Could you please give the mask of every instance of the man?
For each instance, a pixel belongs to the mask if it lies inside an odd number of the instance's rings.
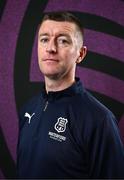
[[[123,145],[120,138],[116,120],[112,113],[85,90],[80,81],[79,78],[75,77],[75,73],[76,65],[82,61],[86,55],[87,49],[83,44],[82,28],[78,20],[72,14],[65,12],[55,12],[46,14],[43,19],[39,29],[38,40],[38,60],[40,69],[44,76],[45,82],[41,94],[35,97],[26,104],[21,111],[20,116],[20,128],[18,148],[18,160],[17,164],[18,176],[20,178],[52,178],[54,179],[71,178],[124,178],[124,152]]]

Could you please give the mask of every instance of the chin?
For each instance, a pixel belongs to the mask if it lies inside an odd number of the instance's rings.
[[[60,78],[60,74],[58,73],[51,74],[49,73],[50,74],[47,73],[45,74],[44,75],[44,76],[52,80],[56,80]]]

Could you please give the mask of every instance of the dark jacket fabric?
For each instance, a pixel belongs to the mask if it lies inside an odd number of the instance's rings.
[[[19,137],[17,153],[17,168],[18,178],[51,178],[55,179],[70,178],[119,178],[124,178],[124,148],[119,133],[117,122],[113,114],[103,105],[90,94],[83,86],[80,80],[77,78],[75,83],[70,87],[62,91],[46,93],[45,88],[43,88],[41,94],[30,100],[22,109],[19,116]]]

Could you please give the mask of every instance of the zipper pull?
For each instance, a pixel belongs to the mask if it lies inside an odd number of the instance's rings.
[[[43,111],[47,111],[46,110],[48,106],[48,101],[46,101],[45,106],[43,110]]]

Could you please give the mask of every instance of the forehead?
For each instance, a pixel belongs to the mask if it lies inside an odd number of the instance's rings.
[[[45,20],[41,25],[39,30],[39,34],[45,33],[52,34],[65,33],[69,34],[70,33],[74,34],[73,33],[75,34],[76,30],[76,25],[73,23],[64,21],[60,22],[51,20]]]

